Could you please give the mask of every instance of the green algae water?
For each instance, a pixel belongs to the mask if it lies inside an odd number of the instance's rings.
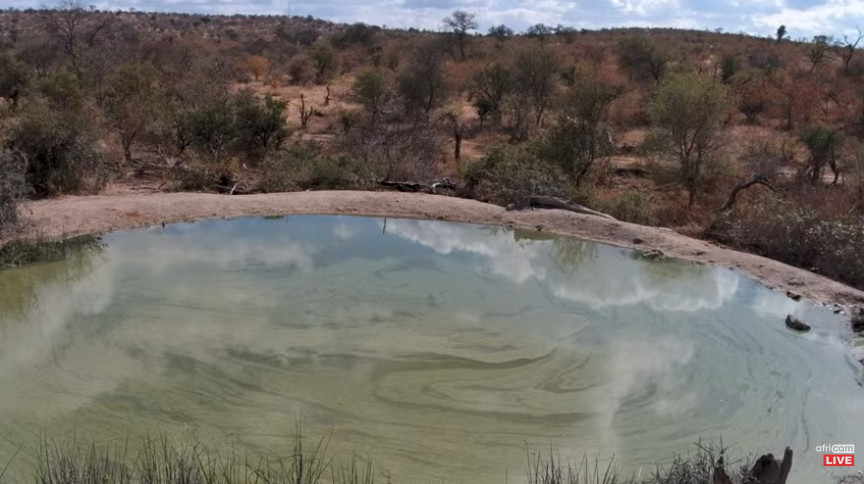
[[[563,456],[613,458],[624,473],[646,472],[701,440],[722,440],[735,451],[781,454],[787,444],[796,451],[791,483],[830,482],[816,445],[850,443],[864,449],[864,392],[858,384],[858,368],[847,354],[846,324],[827,312],[786,298],[731,270],[672,261],[648,262],[625,250],[580,241],[471,225],[426,221],[319,216],[209,221],[107,235],[102,250],[85,249],[63,261],[0,271],[0,464],[17,453],[6,479],[27,473],[45,436],[100,442],[129,442],[165,434],[178,441],[276,454],[290,450],[296,420],[312,440],[328,434],[333,455],[367,455],[396,482],[522,482],[527,447],[553,448]],[[782,321],[790,312],[814,323],[815,330],[806,336],[789,332]]]

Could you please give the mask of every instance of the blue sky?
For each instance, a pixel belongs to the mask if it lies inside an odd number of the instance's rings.
[[[793,38],[825,34],[837,37],[856,32],[857,27],[864,29],[864,0],[552,0],[367,0],[363,1],[347,0],[83,0],[102,9],[135,9],[141,11],[175,11],[220,14],[242,13],[251,14],[285,14],[309,15],[342,22],[361,22],[398,27],[438,28],[441,19],[455,8],[475,12],[484,32],[491,25],[504,23],[517,31],[540,22],[550,25],[564,24],[582,28],[593,28],[619,26],[661,26],[704,29],[722,28],[728,32],[745,32],[762,35],[772,34],[780,24],[785,24]],[[20,8],[45,6],[45,0],[5,0],[1,3]]]

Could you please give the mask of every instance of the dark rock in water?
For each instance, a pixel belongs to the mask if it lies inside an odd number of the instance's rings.
[[[789,291],[787,291],[786,296],[795,301],[800,301],[802,298],[803,297],[799,294]]]
[[[854,313],[851,319],[851,323],[853,331],[857,333],[864,332],[864,309],[858,308]]]
[[[665,254],[661,250],[657,249],[650,250],[638,250],[634,253],[636,258],[650,261],[659,261],[665,259]]]
[[[787,327],[796,331],[805,332],[809,332],[812,328],[811,326],[803,322],[797,318],[789,314],[786,319],[785,323]]]

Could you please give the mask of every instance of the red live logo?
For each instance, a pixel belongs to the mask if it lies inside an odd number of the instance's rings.
[[[854,455],[842,454],[823,454],[823,466],[854,466]]]

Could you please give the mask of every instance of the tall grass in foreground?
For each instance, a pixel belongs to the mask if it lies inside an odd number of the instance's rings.
[[[297,432],[291,453],[283,457],[251,458],[233,448],[215,451],[199,444],[177,446],[166,437],[145,439],[135,455],[130,455],[128,442],[100,446],[96,444],[81,446],[75,441],[66,444],[44,438],[40,447],[38,462],[31,472],[13,477],[5,473],[9,466],[0,469],[0,483],[71,484],[376,484],[391,484],[390,475],[374,468],[372,460],[356,456],[336,462],[328,452],[329,438],[323,438],[310,445]],[[746,467],[750,460],[728,461],[724,447],[704,446],[699,442],[694,453],[676,456],[669,464],[659,464],[648,470],[624,476],[617,470],[614,460],[607,463],[585,457],[576,461],[563,459],[551,449],[547,452],[527,452],[526,476],[516,481],[528,484],[712,484],[715,465],[725,466],[734,483],[748,483]],[[423,476],[411,476],[410,482],[433,482]],[[459,483],[470,483],[471,477],[453,479]],[[842,484],[864,482],[847,477]],[[504,477],[501,482],[509,484],[514,480]]]

